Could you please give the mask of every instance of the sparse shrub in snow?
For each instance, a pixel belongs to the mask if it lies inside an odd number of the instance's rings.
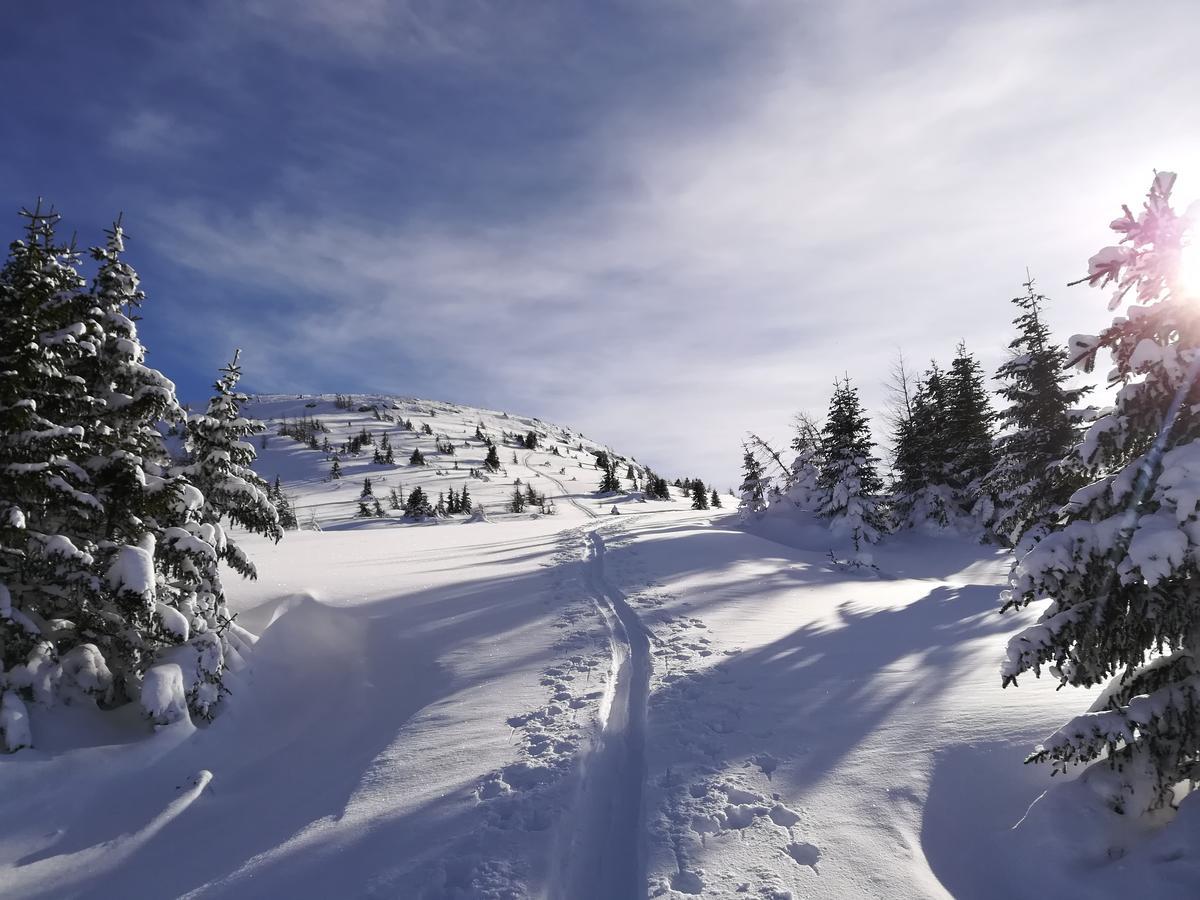
[[[996,459],[982,486],[991,506],[987,524],[1000,542],[1015,546],[1025,534],[1036,540],[1079,484],[1076,467],[1059,465],[1076,441],[1079,428],[1072,417],[1072,409],[1090,388],[1066,388],[1069,373],[1064,370],[1069,357],[1065,348],[1053,343],[1041,313],[1047,298],[1035,292],[1032,279],[1025,284],[1026,294],[1011,301],[1022,310],[1014,321],[1020,333],[1008,346],[1012,355],[1000,367],[996,376],[1003,384],[999,392],[1010,404],[998,416],[1005,430],[995,443]]]
[[[823,461],[818,482],[825,495],[819,513],[829,520],[834,533],[851,539],[858,550],[863,543],[875,543],[886,528],[886,521],[878,499],[883,484],[874,467],[878,461],[874,456],[869,424],[856,390],[847,379],[836,383],[827,421],[822,433],[821,450]]]
[[[1095,708],[1064,725],[1029,757],[1062,771],[1079,762],[1109,766],[1107,800],[1117,810],[1139,815],[1169,802],[1177,784],[1196,781],[1200,754],[1200,608],[1196,586],[1200,577],[1200,392],[1196,384],[1200,355],[1196,329],[1197,287],[1180,281],[1181,258],[1194,219],[1176,213],[1169,202],[1175,175],[1158,173],[1142,211],[1136,216],[1128,209],[1110,225],[1121,237],[1121,246],[1106,248],[1090,260],[1088,282],[1095,286],[1117,285],[1109,309],[1131,300],[1131,307],[1097,338],[1077,339],[1081,363],[1090,370],[1101,347],[1111,351],[1120,387],[1113,411],[1093,424],[1074,450],[1075,461],[1093,480],[1071,497],[1060,522],[1018,559],[1005,609],[1050,600],[1038,622],[1012,638],[1001,674],[1006,687],[1023,673],[1047,671],[1065,685],[1108,685]]]

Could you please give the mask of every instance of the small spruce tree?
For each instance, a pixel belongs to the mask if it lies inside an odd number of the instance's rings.
[[[822,436],[820,484],[827,498],[819,513],[829,520],[834,531],[849,536],[858,550],[863,543],[876,543],[887,526],[878,500],[883,484],[877,473],[869,422],[859,400],[858,393],[848,377],[836,384]]]

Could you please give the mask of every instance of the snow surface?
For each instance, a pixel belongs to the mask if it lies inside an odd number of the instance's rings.
[[[424,401],[399,401],[399,414],[452,439],[457,455],[440,457],[433,436],[391,431],[398,461],[420,446],[430,466],[377,466],[366,453],[342,460],[345,478],[330,483],[325,456],[285,437],[271,436],[256,469],[294,496],[298,519],[321,528],[289,533],[282,542],[238,536],[260,570],[258,582],[228,582],[239,639],[224,682],[230,691],[210,724],[180,720],[153,729],[136,704],[105,713],[85,702],[52,708],[29,704],[35,747],[0,758],[0,894],[7,897],[590,898],[1127,897],[1200,895],[1200,806],[1188,797],[1170,828],[1138,830],[1106,810],[1098,784],[1057,779],[1021,760],[1096,697],[1032,679],[1001,692],[999,670],[1009,635],[1036,620],[1037,610],[999,616],[1009,559],[1004,553],[957,538],[908,533],[873,547],[875,570],[837,564],[850,553],[823,524],[801,516],[739,521],[732,509],[693,513],[686,497],[658,503],[594,495],[600,476],[576,434],[535,420]],[[466,484],[486,514],[425,523],[353,518],[366,474],[385,506],[388,486],[437,492]],[[266,398],[246,412],[267,419],[319,414],[337,443],[362,428],[383,429],[371,412],[335,409],[330,398]],[[472,437],[481,418],[487,432],[539,430],[567,456],[500,446],[503,473],[468,480],[485,451]],[[172,661],[151,672],[144,692],[163,712],[194,679]],[[556,499],[557,516],[504,512],[516,477]],[[147,588],[132,560],[113,576],[130,589]],[[103,689],[106,677],[80,663],[80,688]]]

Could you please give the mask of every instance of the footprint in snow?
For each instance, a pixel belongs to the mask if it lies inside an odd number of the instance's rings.
[[[792,842],[787,845],[785,852],[799,864],[810,867],[814,873],[820,874],[817,865],[821,855],[820,849],[813,845],[803,842]]]

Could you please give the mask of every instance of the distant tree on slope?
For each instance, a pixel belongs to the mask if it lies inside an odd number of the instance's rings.
[[[419,485],[408,496],[404,509],[404,517],[413,519],[427,518],[433,516],[433,509],[427,496]]]

